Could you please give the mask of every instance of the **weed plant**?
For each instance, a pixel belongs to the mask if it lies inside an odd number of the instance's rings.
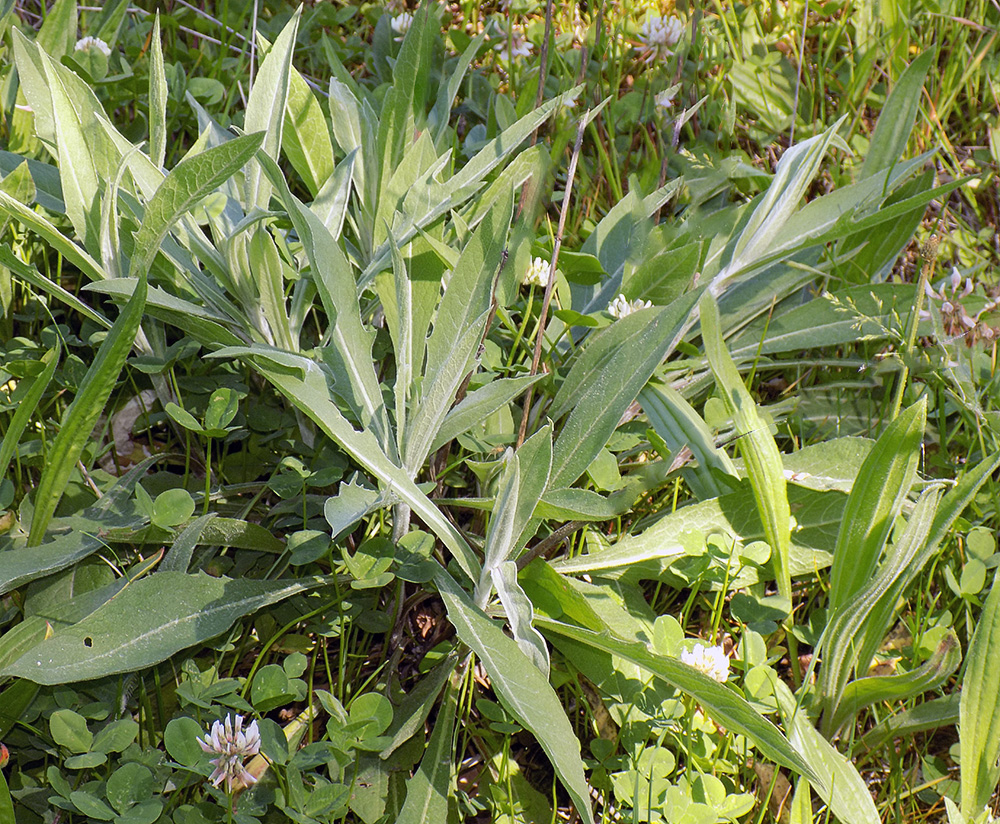
[[[0,822],[559,822],[992,822],[1000,751],[996,341],[997,6],[981,0],[930,3],[590,4],[255,4],[0,3],[0,347]]]

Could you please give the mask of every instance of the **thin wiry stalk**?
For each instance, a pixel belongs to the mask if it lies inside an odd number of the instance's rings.
[[[547,316],[555,280],[555,273],[562,242],[574,180],[585,129],[589,119],[589,109],[580,122],[568,170],[558,226],[544,297],[537,330],[532,365],[530,374],[535,375],[538,371]],[[532,386],[527,391],[516,444],[516,448],[520,447],[525,438],[534,387]]]
[[[804,5],[802,25],[802,34],[800,45],[796,82],[795,86],[789,137],[789,146],[794,144],[795,121],[797,116],[800,90],[802,79],[802,67],[804,59],[804,54],[806,35],[806,31],[808,20],[809,0],[805,0]]]

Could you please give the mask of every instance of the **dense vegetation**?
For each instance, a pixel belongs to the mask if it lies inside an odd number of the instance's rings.
[[[989,822],[1000,771],[997,334],[998,6],[986,0],[733,4],[641,3],[366,4],[204,3],[17,3],[1,2],[0,361],[0,822],[555,822]]]

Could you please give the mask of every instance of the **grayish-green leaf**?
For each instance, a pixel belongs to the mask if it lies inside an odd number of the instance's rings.
[[[537,626],[582,644],[626,659],[678,689],[691,695],[703,706],[712,717],[730,729],[750,738],[765,756],[802,774],[812,775],[810,767],[795,751],[788,741],[774,725],[756,712],[745,699],[732,690],[676,658],[655,654],[641,641],[630,641],[616,637],[607,631],[598,632],[536,615]]]
[[[991,799],[1000,779],[1000,691],[996,688],[1000,678],[1000,572],[998,572],[984,604],[982,613],[969,645],[960,704],[959,738],[962,752],[961,777],[962,812],[967,817],[976,816]]]
[[[517,567],[513,561],[504,561],[491,568],[491,578],[506,613],[513,637],[524,654],[545,677],[549,677],[550,662],[547,645],[543,637],[533,625],[534,613],[532,605],[517,581]]]
[[[495,379],[469,394],[458,404],[452,407],[442,422],[430,446],[430,451],[434,451],[458,436],[468,431],[499,409],[523,393],[526,389],[545,377],[543,374],[501,379]]]
[[[796,699],[787,686],[777,677],[773,670],[767,669],[789,739],[794,748],[819,780],[810,778],[810,783],[838,819],[845,824],[880,824],[880,817],[865,782],[850,761],[821,736],[813,726],[808,716],[797,704]]]
[[[320,219],[292,195],[280,170],[270,158],[262,153],[258,158],[284,206],[304,246],[331,327],[328,331],[332,343],[324,349],[324,358],[335,373],[337,394],[350,404],[365,426],[373,431],[383,452],[391,458],[396,454],[395,439],[391,437],[387,415],[371,356],[372,333],[362,325],[356,288],[350,266],[340,247]]]
[[[323,431],[383,484],[413,509],[452,552],[471,581],[478,581],[480,569],[479,561],[461,534],[403,470],[391,462],[382,450],[371,430],[354,430],[334,401],[323,371],[315,362],[306,357],[258,346],[220,350],[219,356],[244,358],[263,376],[267,379],[301,411],[314,421]]]
[[[466,593],[443,570],[435,579],[459,638],[474,651],[489,673],[493,687],[504,706],[534,735],[545,752],[583,821],[593,823],[593,819],[578,739],[573,731],[561,702],[548,681],[520,650],[517,644],[473,604]]]
[[[135,245],[130,272],[132,276],[148,272],[161,243],[175,221],[188,211],[199,201],[238,171],[259,148],[264,137],[261,133],[242,136],[193,156],[187,156],[168,174],[147,204],[142,223],[135,237]]]
[[[132,583],[117,596],[83,620],[39,645],[2,672],[44,684],[67,683],[94,679],[117,673],[138,670],[158,664],[182,649],[201,643],[226,631],[241,617],[295,595],[330,582],[319,577],[291,581],[217,578],[202,573],[191,575],[175,572],[161,572]]]
[[[792,597],[790,563],[791,517],[781,457],[770,431],[757,412],[756,405],[744,385],[724,342],[716,303],[710,293],[705,293],[699,302],[703,344],[726,411],[731,415],[739,438],[737,442],[760,515],[767,541],[771,545],[773,566],[780,596],[787,599],[790,610]]]
[[[698,294],[692,291],[667,307],[641,310],[615,322],[587,347],[601,345],[600,357],[590,358],[586,352],[571,371],[554,402],[561,411],[571,407],[571,412],[555,443],[551,484],[555,488],[568,487],[582,474],[606,445],[624,413],[662,360],[670,353],[687,321]]]
[[[148,100],[150,137],[149,154],[150,159],[158,168],[164,165],[167,140],[167,103],[168,93],[163,56],[159,15],[157,11],[150,43],[149,96]]]
[[[262,62],[255,78],[247,103],[244,125],[244,131],[249,134],[263,132],[264,136],[259,148],[274,161],[278,161],[282,140],[282,134],[292,68],[291,63],[301,12],[301,6],[291,16]],[[245,201],[248,206],[266,209],[270,198],[271,188],[257,160],[250,160],[246,173],[245,184]]]
[[[924,80],[936,56],[936,48],[925,49],[901,74],[879,115],[875,130],[872,136],[869,151],[861,168],[860,177],[864,179],[894,165],[905,151],[919,108],[922,97]]]

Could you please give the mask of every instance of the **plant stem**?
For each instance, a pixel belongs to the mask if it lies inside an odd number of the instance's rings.
[[[535,342],[534,353],[530,375],[538,374],[547,316],[555,281],[555,273],[562,242],[563,233],[567,217],[573,184],[585,129],[590,119],[589,110],[580,121],[567,175],[567,180],[562,202],[558,227],[548,274],[548,280],[544,295]],[[516,446],[518,449],[525,439],[534,387],[529,387],[526,394]]]

